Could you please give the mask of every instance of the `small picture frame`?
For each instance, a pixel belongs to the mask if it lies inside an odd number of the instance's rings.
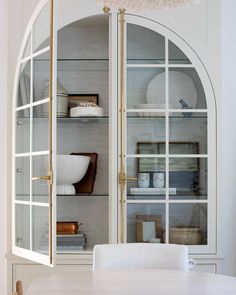
[[[77,106],[81,103],[93,103],[97,105],[99,105],[99,95],[97,94],[68,94],[68,101],[69,109]]]
[[[138,159],[138,173],[163,172],[166,170],[165,164],[165,160],[162,158],[142,158],[142,157]],[[199,158],[170,158],[170,171],[199,171]],[[137,153],[143,155],[141,154],[150,155],[165,155],[165,150],[166,146],[165,142],[137,142]],[[169,150],[170,154],[199,154],[199,142],[169,142]]]
[[[201,186],[202,186],[201,182],[207,177],[207,173],[208,172],[204,173],[204,167],[200,165],[200,158],[196,155],[200,154],[199,143],[197,142],[169,142],[169,187],[177,190],[179,194],[188,193],[199,195]],[[166,161],[164,157],[155,157],[155,155],[165,155],[166,149],[166,142],[137,142],[137,153],[143,156],[137,159],[137,173],[149,173],[152,181],[155,173],[166,173]],[[195,155],[194,157],[177,157],[173,155]],[[154,155],[153,159],[150,155]],[[147,154],[149,157],[145,157]]]

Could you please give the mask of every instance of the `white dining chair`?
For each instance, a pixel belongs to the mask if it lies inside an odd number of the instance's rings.
[[[168,244],[134,243],[127,244],[111,244],[97,245],[94,247],[93,258],[93,270],[122,269],[162,269],[179,270],[188,271],[189,269],[188,250],[187,246],[181,245]]]

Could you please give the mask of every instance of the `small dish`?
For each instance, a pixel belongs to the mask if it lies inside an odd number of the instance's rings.
[[[70,117],[102,117],[103,115],[103,109],[100,107],[82,107],[78,106],[70,109]]]

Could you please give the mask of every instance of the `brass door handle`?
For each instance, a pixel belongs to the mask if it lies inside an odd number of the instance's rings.
[[[119,182],[124,184],[126,180],[127,181],[135,181],[139,179],[135,177],[126,177],[126,174],[124,173],[120,173],[119,176]]]
[[[139,179],[136,177],[125,177],[125,180],[135,181]]]
[[[32,177],[31,180],[34,181],[39,180],[48,181],[48,184],[52,184],[52,179],[53,179],[52,175],[52,171],[49,171],[48,174],[49,175],[43,176]]]
[[[37,180],[43,180],[47,181],[51,180],[51,176],[47,175],[49,176],[44,176],[34,177],[30,178],[34,181]]]

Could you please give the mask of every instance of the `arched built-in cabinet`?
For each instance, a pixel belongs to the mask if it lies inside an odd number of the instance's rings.
[[[190,254],[204,264],[214,266],[209,270],[216,271],[216,265],[206,260],[217,255],[217,234],[216,147],[216,110],[214,94],[209,76],[200,59],[186,41],[155,20],[132,14],[120,12],[101,14],[101,7],[92,1],[77,3],[70,1],[55,1],[54,14],[50,12],[49,1],[41,1],[27,29],[20,54],[16,72],[13,109],[13,241],[13,253],[40,263],[52,265],[56,252],[59,265],[69,257],[81,264],[81,259],[86,259],[86,264],[91,264],[93,245],[102,243],[133,242],[184,243],[189,245]],[[69,186],[58,186],[59,177],[65,170],[67,174],[79,173],[74,161],[66,171],[67,162],[61,163],[58,155],[70,155],[72,152],[89,157],[91,166],[86,172],[84,184],[78,183],[74,192]],[[64,98],[69,102],[69,110],[83,101],[91,101],[103,109],[97,117],[87,113],[83,116],[70,117]],[[56,236],[56,222],[74,221],[82,223],[76,237]],[[50,17],[54,15],[54,26],[50,36]],[[83,102],[80,109],[86,107]]]

